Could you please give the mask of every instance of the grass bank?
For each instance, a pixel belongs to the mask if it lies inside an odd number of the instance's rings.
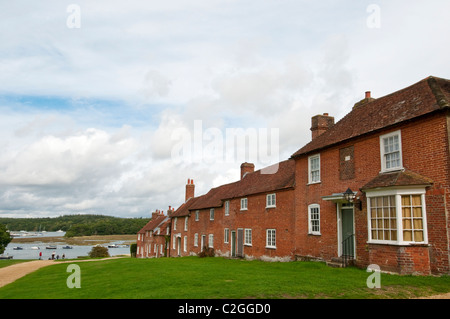
[[[169,299],[200,298],[408,298],[450,292],[450,277],[418,277],[381,274],[381,289],[369,289],[366,285],[367,276],[371,275],[362,269],[352,268],[339,269],[327,267],[324,263],[303,262],[275,263],[217,258],[184,257],[180,258],[138,259],[127,258],[97,262],[79,262],[81,277],[81,288],[69,289],[66,284],[68,264],[57,264],[43,268],[0,289],[0,299],[7,298],[165,298]]]

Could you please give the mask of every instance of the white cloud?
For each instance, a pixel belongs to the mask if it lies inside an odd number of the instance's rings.
[[[202,120],[203,130],[214,129],[224,135],[227,128],[278,128],[280,135],[280,160],[285,159],[310,140],[310,117],[316,114],[327,112],[338,120],[370,89],[375,97],[390,93],[430,75],[450,78],[447,66],[449,43],[442,38],[450,29],[445,16],[450,6],[448,1],[410,2],[406,5],[395,1],[380,1],[381,25],[380,29],[369,29],[366,23],[368,2],[238,0],[184,1],[80,1],[75,2],[81,7],[81,29],[69,29],[66,24],[68,3],[57,1],[38,2],[34,1],[6,2],[0,5],[1,37],[0,58],[0,148],[0,203],[2,214],[49,215],[77,211],[140,216],[155,208],[166,210],[168,205],[178,206],[184,198],[184,185],[187,178],[195,178],[197,194],[205,193],[211,187],[238,179],[240,162],[214,164],[214,152],[209,152],[209,162],[177,164],[171,156],[176,140],[171,139],[174,131],[183,130],[192,137],[195,120]],[[39,100],[35,96],[60,101],[62,105]]]

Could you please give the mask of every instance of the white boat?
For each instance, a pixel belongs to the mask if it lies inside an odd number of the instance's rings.
[[[46,249],[51,249],[56,250],[57,248],[57,247],[55,244],[54,246],[50,245],[51,246],[46,246]]]
[[[30,248],[33,250],[38,250],[41,248],[37,246],[34,246]]]
[[[111,245],[106,246],[109,248],[119,248],[119,246],[115,244],[111,244]]]

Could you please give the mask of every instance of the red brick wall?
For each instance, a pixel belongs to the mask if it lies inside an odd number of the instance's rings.
[[[137,244],[138,250],[136,256],[138,258],[156,257],[156,256],[160,257],[164,256],[165,248],[165,237],[162,235],[152,235],[148,232],[140,235],[142,237],[138,237]],[[160,253],[160,247],[161,243],[163,246],[163,254]],[[155,244],[157,245],[158,253],[155,252]],[[144,235],[143,239],[138,239],[143,237]]]
[[[248,210],[244,211],[240,211],[240,198],[230,200],[229,216],[225,216],[225,207],[215,208],[214,221],[210,221],[210,208],[199,210],[199,220],[195,222],[195,211],[192,211],[188,222],[188,231],[184,233],[184,218],[178,218],[177,232],[172,229],[172,234],[181,232],[182,241],[186,233],[188,237],[188,252],[182,252],[182,257],[191,253],[198,254],[201,250],[201,236],[206,235],[204,245],[208,245],[209,234],[214,234],[214,248],[216,255],[231,256],[231,232],[236,230],[236,237],[238,228],[244,228],[252,229],[252,246],[244,245],[243,251],[246,258],[260,258],[275,259],[279,258],[290,259],[294,258],[294,190],[285,190],[276,192],[276,208],[266,208],[266,197],[267,193],[249,196],[247,196],[248,202]],[[266,248],[266,229],[276,229],[276,249]],[[224,229],[229,228],[229,243],[224,243]],[[196,232],[198,235],[198,246],[194,247],[194,238]],[[176,249],[173,251],[171,243],[171,256],[176,256]]]
[[[377,263],[381,266],[386,263],[386,270],[395,269],[395,259],[400,266],[402,261],[392,257],[391,249],[398,250],[387,245],[377,245],[376,249],[367,244],[368,235],[367,224],[367,207],[365,195],[359,189],[379,174],[381,168],[379,136],[401,128],[403,167],[430,178],[435,182],[426,194],[426,204],[428,228],[428,239],[430,246],[424,254],[423,247],[417,249],[405,248],[409,255],[419,254],[410,258],[413,263],[428,263],[428,267],[412,266],[405,262],[399,272],[410,271],[424,272],[449,273],[449,225],[448,217],[450,193],[449,188],[449,153],[447,120],[445,114],[438,113],[415,121],[358,138],[350,142],[340,144],[320,152],[321,170],[321,183],[308,185],[308,156],[304,155],[296,160],[296,187],[295,191],[296,213],[296,254],[302,256],[313,256],[328,260],[338,255],[337,221],[336,204],[322,200],[322,196],[344,192],[349,186],[353,191],[357,191],[362,201],[362,212],[355,208],[354,216],[355,222],[357,264],[364,267],[372,263]],[[309,204],[320,204],[321,236],[308,235],[308,208]],[[354,177],[350,179],[348,174],[341,174],[342,164],[340,160],[342,149],[354,146]]]

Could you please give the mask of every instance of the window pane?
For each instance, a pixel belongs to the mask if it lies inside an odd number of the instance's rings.
[[[406,217],[411,217],[411,210],[408,206],[407,208],[402,208],[403,215],[404,219]]]
[[[372,218],[376,217],[376,208],[371,208],[371,216]]]
[[[397,240],[397,231],[391,230],[391,240]]]
[[[396,219],[391,219],[391,229],[396,229],[397,228],[396,223]]]
[[[415,230],[422,230],[423,228],[423,224],[422,219],[414,219],[413,224]]]
[[[412,241],[412,231],[404,231],[403,234],[403,239],[406,241]]]
[[[390,210],[390,217],[396,217],[396,211],[395,207],[391,207]]]
[[[414,207],[413,210],[413,217],[422,217],[422,208],[420,207]]]
[[[382,216],[382,208],[378,208],[377,211],[377,217],[381,218]]]
[[[410,196],[411,195],[403,195],[405,196],[401,196],[402,202],[402,206],[409,206],[411,205]]]
[[[403,219],[403,228],[406,230],[412,229],[412,227],[411,220],[409,219]]]
[[[412,198],[412,205],[415,206],[421,206],[421,195],[413,195]]]
[[[415,231],[414,234],[414,241],[419,242],[420,242],[424,241],[423,232],[424,231]]]

